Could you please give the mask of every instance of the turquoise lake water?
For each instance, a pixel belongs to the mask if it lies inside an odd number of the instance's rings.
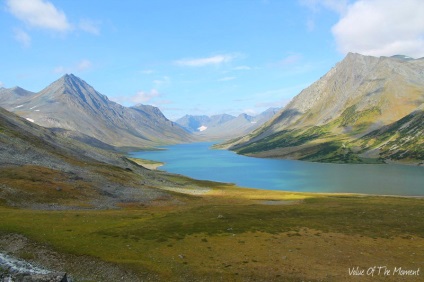
[[[396,165],[330,164],[274,159],[265,159],[242,156],[230,151],[209,149],[214,143],[206,142],[200,143],[182,144],[162,147],[167,150],[134,152],[129,155],[136,157],[164,162],[166,164],[159,169],[183,175],[198,179],[232,183],[245,187],[273,190],[280,190],[306,192],[336,192],[393,195],[424,196],[424,167]]]

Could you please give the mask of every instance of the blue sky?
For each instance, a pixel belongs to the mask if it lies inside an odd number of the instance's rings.
[[[5,0],[0,3],[0,35],[2,39],[0,67],[0,86],[7,87],[19,86],[32,91],[39,91],[66,73],[73,73],[116,102],[128,106],[140,103],[158,106],[168,118],[175,119],[186,114],[215,114],[226,113],[236,115],[242,113],[256,114],[270,107],[283,106],[294,96],[328,71],[350,51],[374,56],[404,54],[415,57],[424,57],[424,0],[403,0],[401,7],[396,0],[292,0],[235,0],[231,1],[163,0],[82,1],[48,0]]]

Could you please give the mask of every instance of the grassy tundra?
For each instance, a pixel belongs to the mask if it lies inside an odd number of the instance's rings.
[[[424,265],[424,201],[419,198],[381,197],[354,195],[309,194],[245,189],[226,184],[194,180],[178,175],[163,174],[163,183],[177,183],[178,187],[155,188],[164,191],[173,197],[158,198],[147,204],[127,201],[119,204],[116,209],[102,209],[92,208],[86,203],[75,209],[75,204],[90,195],[89,189],[63,188],[60,192],[51,188],[61,181],[60,175],[51,175],[51,182],[38,191],[21,184],[22,191],[33,195],[37,201],[49,201],[53,198],[55,203],[72,204],[73,209],[61,210],[38,210],[12,207],[3,200],[0,207],[0,249],[13,255],[58,271],[66,271],[77,281],[136,281],[140,280],[209,281],[356,281],[349,271],[356,267],[367,270],[374,266],[387,266],[392,272],[391,276],[362,277],[362,281],[373,280],[398,281],[401,275],[393,273],[395,267],[407,270],[416,270]],[[9,186],[13,186],[13,172],[2,169],[3,175],[9,175],[7,179],[3,178]],[[420,276],[401,276],[408,281],[419,281]],[[28,183],[37,183],[37,178],[31,178]],[[81,182],[77,184],[83,187],[90,184]]]

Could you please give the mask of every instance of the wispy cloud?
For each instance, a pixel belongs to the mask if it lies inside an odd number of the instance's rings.
[[[348,0],[298,0],[301,5],[306,7],[315,13],[321,11],[319,10],[323,8],[331,10],[341,14],[345,12],[348,6]]]
[[[94,21],[90,19],[81,19],[78,26],[80,29],[88,33],[90,33],[94,35],[99,35],[100,33],[100,24],[102,24],[98,21]]]
[[[157,104],[170,104],[171,102],[172,101],[161,99],[163,100],[155,100],[155,99],[160,98],[161,96],[160,92],[156,89],[151,89],[150,91],[146,91],[142,90],[139,91],[133,95],[123,95],[109,98],[117,103],[129,105],[140,104],[147,104],[145,103],[153,104],[154,99]]]
[[[323,9],[329,10],[335,12],[339,14],[343,14],[347,11],[349,0],[299,0],[300,5],[306,7],[312,13],[308,17],[306,21],[306,26],[309,31],[314,31],[315,27],[315,18],[318,13]]]
[[[238,66],[233,69],[238,71],[242,70],[251,70],[252,68],[248,66],[243,66],[245,65],[241,66]]]
[[[155,89],[153,89],[147,92],[145,91],[139,91],[134,95],[128,98],[129,102],[135,103],[137,104],[141,103],[145,103],[151,101],[151,100],[160,96],[160,93]]]
[[[424,7],[424,1],[420,0],[405,0],[401,2],[394,0],[360,0],[350,5],[339,21],[332,29],[339,51],[343,53],[352,52],[356,52],[367,55],[380,56],[389,56],[397,54],[402,54],[414,57],[424,57],[424,19],[423,15]]]
[[[282,59],[282,60],[278,62],[278,65],[283,66],[292,65],[299,62],[302,58],[302,55],[298,54],[290,54]]]
[[[19,28],[14,28],[16,29],[13,29],[14,36],[15,40],[16,40],[21,43],[23,47],[27,48],[30,47],[31,43],[31,37],[23,30]]]
[[[167,76],[163,76],[162,78],[153,80],[153,82],[156,86],[160,87],[159,86],[165,85],[170,83],[170,78]]]
[[[150,69],[146,69],[148,70],[142,70],[141,73],[144,74],[149,75],[155,73],[155,71]]]
[[[0,88],[4,86],[3,82],[0,81]]]
[[[260,108],[281,108],[283,107],[290,102],[291,98],[284,98],[274,101],[263,102],[259,102],[255,104],[255,107]]]
[[[156,101],[154,105],[159,106],[172,104],[175,103],[171,100],[165,99],[160,100]]]
[[[59,66],[55,68],[54,67],[53,73],[60,74],[70,73],[77,72],[82,72],[91,69],[93,66],[93,64],[90,60],[84,59],[69,67],[61,66]]]
[[[51,2],[43,0],[6,0],[7,10],[17,18],[31,27],[35,27],[40,28],[63,32],[69,31],[71,28],[71,24],[69,23],[65,14],[63,11],[57,9]]]
[[[83,60],[82,60],[76,65],[76,69],[79,71],[84,71],[91,68],[92,66],[92,62],[86,59]]]
[[[230,81],[236,79],[236,77],[230,76],[226,77],[224,77],[217,80],[222,82],[223,81]]]
[[[248,115],[253,116],[257,115],[257,111],[253,109],[247,108],[242,111],[242,112]]]
[[[273,99],[276,97],[280,97],[284,98],[288,97],[292,97],[299,93],[303,89],[309,85],[310,84],[297,84],[299,85],[295,85],[277,89],[274,89],[262,92],[259,92],[255,94],[255,98],[263,100],[269,99]]]
[[[199,58],[195,58],[183,59],[175,61],[175,64],[179,66],[190,67],[199,67],[215,65],[215,66],[230,62],[230,61],[234,60],[236,56],[235,55],[227,54],[220,54],[222,55],[217,55],[209,57]]]

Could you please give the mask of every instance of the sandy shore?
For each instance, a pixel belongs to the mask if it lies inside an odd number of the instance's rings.
[[[164,165],[166,163],[156,161],[148,160],[137,158],[128,158],[132,161],[136,162],[137,164],[142,166],[146,168],[151,170],[155,170],[159,167]]]

